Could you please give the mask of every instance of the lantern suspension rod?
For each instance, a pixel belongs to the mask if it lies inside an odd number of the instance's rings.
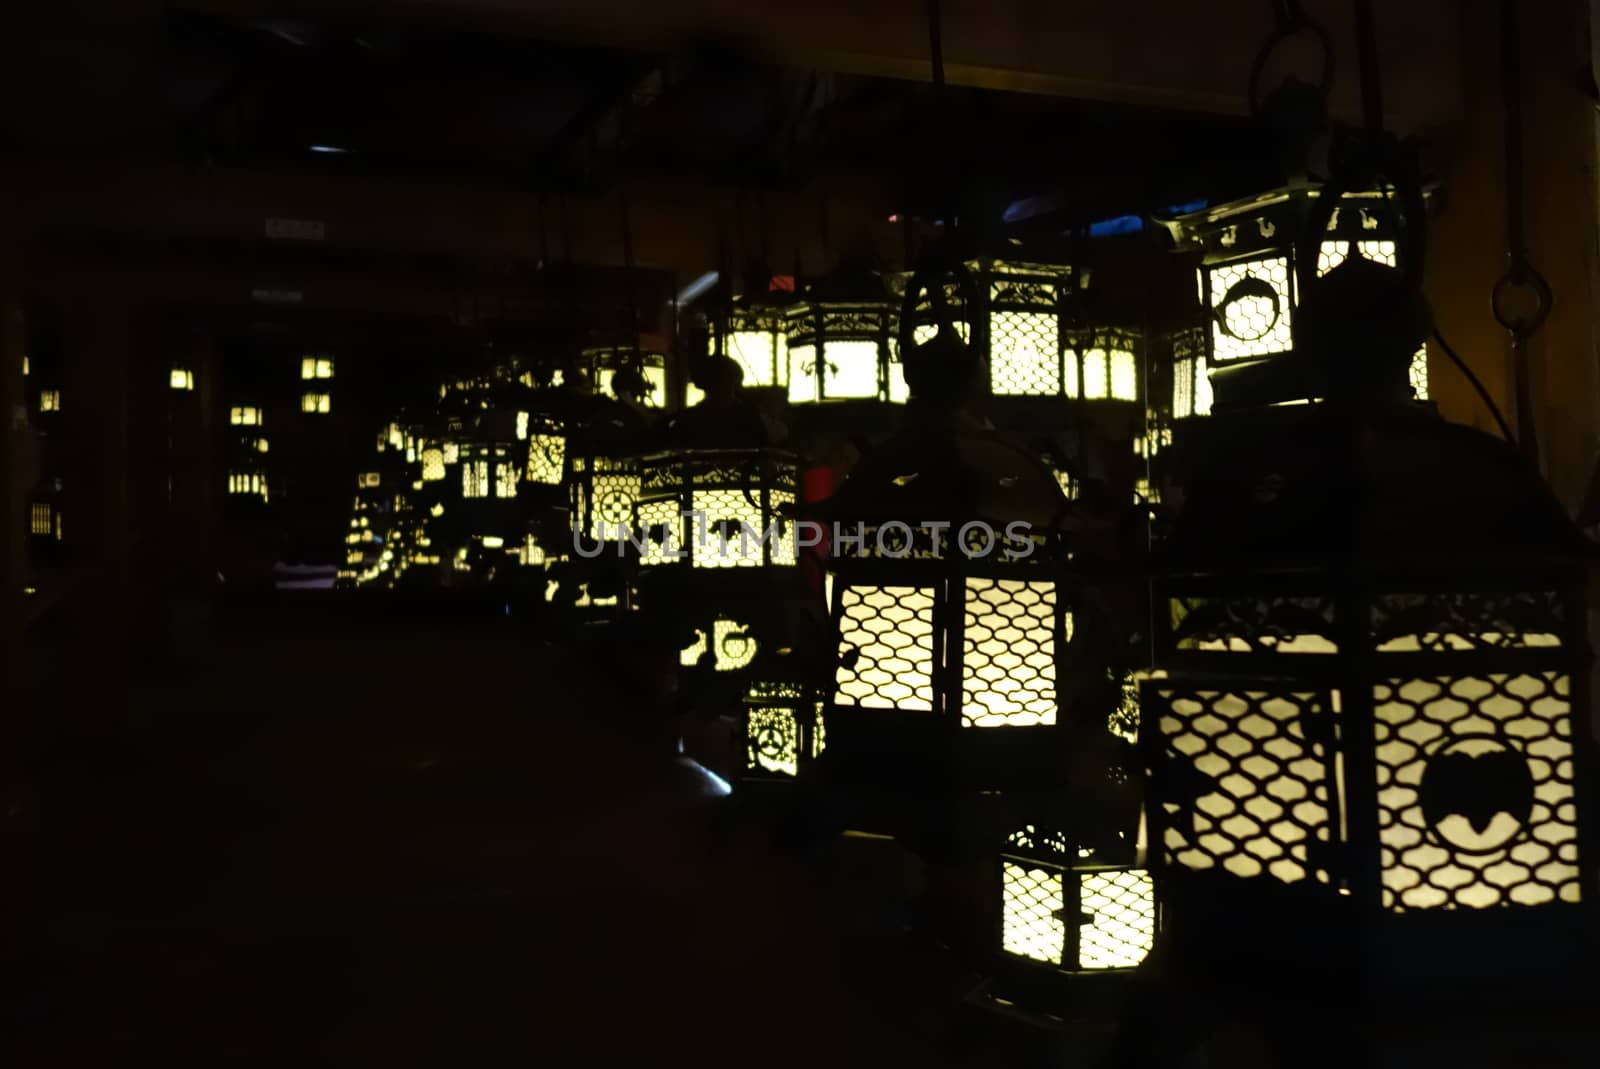
[[[624,267],[624,283],[632,345],[632,352],[637,355],[639,348],[639,318],[634,275],[635,262],[633,233],[628,199],[625,187],[619,184],[618,190],[622,232]]]
[[[1382,134],[1384,126],[1383,111],[1382,78],[1372,0],[1354,0],[1359,68],[1364,124],[1369,134]]]
[[[938,0],[928,0],[927,9],[928,14],[930,58],[932,70],[932,81],[935,91],[936,99],[942,107],[945,91],[945,75],[942,44],[941,10]]]

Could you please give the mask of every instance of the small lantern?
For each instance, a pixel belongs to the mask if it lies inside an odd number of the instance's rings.
[[[758,677],[751,681],[745,695],[742,731],[745,757],[744,780],[749,781],[792,781],[799,777],[823,751],[825,743],[822,703],[816,701],[810,687],[800,681]]]
[[[1308,217],[1323,194],[1317,187],[1281,190],[1212,207],[1164,221],[1178,242],[1204,250],[1197,278],[1199,299],[1209,323],[1203,365],[1174,363],[1174,416],[1207,415],[1210,398],[1191,373],[1208,374],[1218,407],[1235,407],[1316,399],[1321,390],[1316,380],[1288,374],[1281,361],[1294,352],[1305,257],[1315,255],[1315,277],[1323,276],[1352,256],[1391,267],[1396,264],[1398,231],[1396,200],[1380,190],[1347,194],[1333,211],[1319,245],[1303,252],[1295,247]],[[1408,372],[1414,399],[1428,399],[1426,344],[1417,347]],[[1270,372],[1261,368],[1267,363],[1277,364]]]
[[[687,563],[695,569],[793,567],[797,564],[796,529],[789,515],[797,498],[799,459],[789,452],[767,449],[704,449],[652,454],[640,460],[641,489],[634,522],[643,541],[640,561],[645,567]]]
[[[1157,928],[1157,910],[1152,877],[1147,870],[1128,864],[1109,864],[1098,861],[1094,851],[1077,845],[1061,832],[1028,825],[1010,836],[999,858],[1000,893],[999,947],[1010,961],[1041,967],[1058,974],[1078,975],[1123,972],[1139,966],[1152,950]]]
[[[790,307],[787,320],[788,399],[791,406],[848,400],[883,400],[896,404],[906,401],[907,392],[900,364],[891,359],[895,312],[893,300],[882,274],[864,258],[849,259],[838,270],[808,287],[803,297]]]
[[[171,389],[179,391],[192,391],[194,387],[194,375],[192,370],[185,366],[174,365],[169,372],[169,385]]]
[[[621,404],[598,398],[569,431],[565,451],[568,468],[567,476],[574,529],[597,541],[625,540],[632,529],[635,509],[640,495],[639,440],[643,430],[633,412]]]
[[[1296,338],[1334,387],[1328,403],[1217,416],[1234,448],[1196,479],[1170,541],[1170,568],[1157,593],[1161,678],[1144,683],[1142,731],[1150,793],[1152,866],[1169,875],[1196,872],[1348,895],[1371,922],[1371,949],[1393,976],[1434,968],[1465,984],[1557,962],[1569,948],[1587,883],[1581,849],[1581,776],[1589,706],[1584,543],[1563,509],[1510,445],[1409,403],[1405,369],[1427,317],[1419,297],[1397,280],[1413,280],[1421,266],[1348,262],[1308,287]]]
[[[724,312],[713,319],[708,337],[708,352],[732,359],[744,371],[743,384],[746,388],[788,387],[789,379],[788,339],[787,332],[789,311],[793,301],[793,291],[773,291],[771,271],[757,265],[747,273],[745,295],[726,302]]]
[[[584,349],[579,356],[577,369],[587,375],[595,393],[599,395],[622,400],[614,388],[614,381],[619,371],[626,369],[637,372],[643,381],[645,389],[638,399],[645,407],[665,410],[668,402],[668,387],[665,355],[659,352],[640,351],[635,346],[598,346]],[[565,385],[565,376],[558,373],[555,385]]]

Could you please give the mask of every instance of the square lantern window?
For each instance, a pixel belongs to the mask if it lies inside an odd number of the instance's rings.
[[[39,395],[39,409],[40,413],[49,412],[59,412],[61,408],[61,391],[57,389],[41,389]]]
[[[546,486],[559,486],[565,476],[567,456],[567,439],[565,431],[558,421],[535,415],[528,426],[525,477],[527,483]]]
[[[1292,351],[1295,341],[1295,315],[1300,300],[1296,243],[1318,191],[1281,191],[1219,206],[1169,221],[1166,225],[1180,242],[1200,246],[1204,255],[1197,279],[1199,299],[1209,322],[1205,359],[1208,370],[1280,358]],[[1318,255],[1316,275],[1324,275],[1352,255],[1390,266],[1396,266],[1396,231],[1391,203],[1379,192],[1351,194],[1333,213]],[[1422,401],[1428,398],[1427,348],[1423,344],[1412,358],[1410,376],[1414,398]],[[1192,415],[1200,415],[1199,396],[1196,392]]]
[[[174,390],[181,391],[192,391],[194,387],[194,375],[192,370],[186,367],[174,366],[169,373],[169,387]]]
[[[756,680],[749,683],[744,700],[743,747],[745,754],[744,780],[749,781],[793,781],[823,752],[825,742],[821,706],[805,685],[795,681]]]
[[[1137,968],[1152,951],[1157,930],[1157,907],[1151,874],[1141,867],[1098,863],[1093,852],[1073,845],[1064,834],[1030,826],[1011,835],[999,858],[1000,880],[999,947],[1007,959],[1067,974],[1117,973]]]
[[[258,497],[264,502],[268,500],[268,487],[266,474],[258,471],[233,471],[228,476],[229,495]]]
[[[640,497],[640,470],[637,458],[598,455],[572,458],[570,475],[573,513],[577,528],[590,538],[601,541],[613,541],[627,538],[633,529],[634,515]]]
[[[679,665],[685,668],[708,668],[717,673],[741,671],[753,662],[759,647],[758,641],[750,627],[732,618],[718,616],[710,622],[709,630],[696,627],[694,640],[680,651]]]
[[[1171,338],[1173,378],[1171,410],[1175,419],[1207,415],[1211,413],[1212,397],[1206,354],[1206,333],[1204,328],[1192,328],[1174,333]]]
[[[640,460],[640,492],[634,518],[643,566],[687,563],[696,568],[794,567],[797,563],[796,526],[789,514],[797,499],[799,464],[796,456],[780,450],[732,449],[728,450],[685,450],[646,456]]]
[[[631,346],[612,346],[584,349],[580,355],[579,368],[587,374],[596,394],[617,399],[613,386],[613,380],[618,370],[632,363],[644,379],[647,389],[642,399],[647,407],[665,409],[667,405],[668,386],[665,354],[659,352],[637,351]],[[562,385],[559,373],[554,385]]]
[[[263,422],[263,412],[261,408],[256,406],[235,406],[230,408],[230,424],[236,426],[261,426]]]
[[[48,502],[35,502],[31,504],[30,515],[30,533],[36,536],[51,536],[54,531],[53,508]]]
[[[978,276],[986,304],[990,393],[998,397],[1020,396],[1055,397],[1065,396],[1070,375],[1064,359],[1061,314],[1064,299],[1073,285],[1072,269],[1068,266],[998,261],[989,261]],[[1080,378],[1077,367],[1071,368],[1070,379],[1075,392]]]
[[[302,412],[309,414],[328,414],[331,410],[331,395],[324,392],[307,392],[302,395]]]
[[[708,337],[708,350],[711,355],[721,353],[736,362],[744,372],[743,385],[748,388],[787,387],[790,374],[786,317],[786,309],[771,303],[735,302],[724,323],[714,323]]]
[[[894,381],[899,366],[893,363],[891,338],[897,322],[893,299],[881,274],[859,265],[847,265],[833,275],[817,282],[788,312],[786,331],[787,368],[786,379],[788,401],[792,406],[847,400],[881,400],[903,404],[903,379],[898,387]]]
[[[326,380],[333,378],[333,361],[330,357],[314,356],[306,356],[302,358],[301,371],[301,380]]]

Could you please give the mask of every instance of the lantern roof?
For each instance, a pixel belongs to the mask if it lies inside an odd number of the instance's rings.
[[[803,298],[796,303],[824,305],[890,304],[893,299],[887,280],[876,257],[862,252],[847,257],[832,271],[806,286]]]
[[[638,454],[643,445],[647,429],[644,419],[632,408],[610,397],[599,395],[574,397],[569,407],[568,440],[567,449],[572,455],[622,457]]]
[[[1332,562],[1426,570],[1460,568],[1465,564],[1545,558],[1547,563],[1571,563],[1586,552],[1586,542],[1561,505],[1513,446],[1491,435],[1443,420],[1428,405],[1390,406],[1355,416],[1338,404],[1314,404],[1211,417],[1231,445],[1196,476],[1167,546],[1174,563],[1184,567],[1241,566],[1260,571],[1323,567]]]

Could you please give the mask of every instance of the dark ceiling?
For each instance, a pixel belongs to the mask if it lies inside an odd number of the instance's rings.
[[[989,213],[1026,197],[1090,218],[1149,210],[1257,185],[1272,169],[1259,136],[1242,120],[1130,110],[1045,96],[953,88],[941,102],[927,83],[782,69],[729,42],[691,41],[673,54],[636,52],[396,21],[247,19],[171,11],[159,17],[149,40],[100,32],[73,59],[106,75],[103,86],[79,85],[70,99],[10,95],[0,115],[0,143],[10,155],[143,155],[269,170],[277,168],[580,192],[604,189],[617,174],[693,175],[732,188],[801,188],[819,173],[852,172],[882,179],[898,190],[908,212],[932,214],[960,195],[967,210]],[[73,52],[57,37],[20,50],[7,79],[15,87],[28,80],[28,64],[56,66]]]

